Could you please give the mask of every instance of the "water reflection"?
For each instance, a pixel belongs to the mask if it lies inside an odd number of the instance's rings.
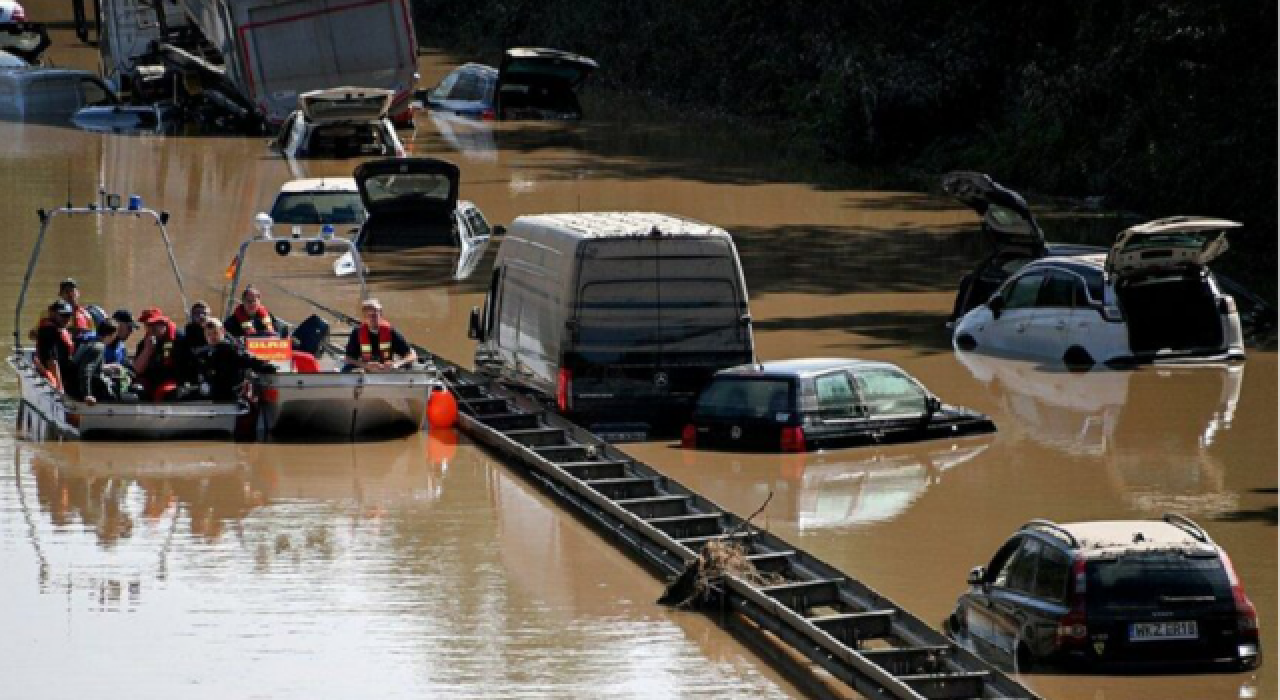
[[[703,477],[697,488],[727,502],[761,504],[772,490],[774,496],[765,513],[770,522],[777,520],[808,533],[836,534],[873,524],[891,521],[905,513],[929,488],[942,482],[947,472],[971,460],[988,449],[993,438],[986,437],[881,448],[862,448],[792,455],[756,455],[715,453],[712,458],[696,451],[682,450],[684,467],[699,467],[724,476]]]
[[[1033,363],[957,351],[956,358],[987,390],[1013,420],[1001,422],[1002,435],[1011,442],[1031,441],[1070,456],[1100,461],[1115,491],[1140,512],[1218,513],[1236,508],[1240,497],[1226,486],[1226,467],[1209,449],[1231,429],[1242,388],[1244,367],[1149,368],[1133,371],[1099,369],[1083,372],[1049,369]]]

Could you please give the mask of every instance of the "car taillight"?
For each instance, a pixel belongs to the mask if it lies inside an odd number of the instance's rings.
[[[1072,566],[1072,588],[1069,596],[1070,610],[1059,620],[1055,637],[1056,647],[1060,649],[1083,646],[1088,640],[1086,597],[1087,584],[1085,559],[1077,559]]]
[[[1219,300],[1219,310],[1222,315],[1229,315],[1237,313],[1237,307],[1233,297],[1229,295],[1222,295]]]
[[[780,447],[783,452],[805,452],[806,448],[804,432],[802,426],[782,426],[780,434]]]
[[[571,370],[562,368],[558,374],[557,383],[557,407],[562,412],[567,412],[571,406],[572,374]]]
[[[1224,550],[1218,549],[1226,571],[1231,589],[1236,610],[1238,630],[1246,635],[1257,636],[1258,632],[1258,618],[1256,609],[1246,594],[1230,559]]]
[[[481,113],[481,119],[487,121],[492,121],[496,119],[496,113],[494,109],[490,108],[485,108]]]
[[[682,448],[689,449],[696,448],[697,441],[696,436],[696,426],[693,424],[686,424],[682,430],[681,441]]]

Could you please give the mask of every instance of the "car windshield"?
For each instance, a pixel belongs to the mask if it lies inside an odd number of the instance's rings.
[[[775,378],[721,377],[714,380],[699,396],[694,414],[695,418],[747,418],[762,419],[775,422],[785,422],[790,419],[791,405],[791,380]]]
[[[1086,567],[1086,589],[1090,607],[1096,609],[1119,609],[1139,607],[1153,607],[1171,603],[1209,602],[1231,599],[1230,582],[1221,560],[1217,556],[1203,557],[1188,556],[1180,551],[1153,551],[1124,554],[1115,559],[1091,560]]]
[[[271,216],[275,223],[300,225],[315,224],[358,225],[364,221],[364,208],[357,192],[299,192],[281,194],[273,205]]]
[[[918,415],[926,412],[927,393],[903,372],[889,368],[871,368],[859,370],[855,376],[859,392],[868,411],[873,416],[898,415]]]

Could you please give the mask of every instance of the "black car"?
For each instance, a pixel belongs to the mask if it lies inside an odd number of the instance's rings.
[[[1042,519],[1027,523],[999,549],[987,567],[975,567],[968,576],[969,591],[962,595],[946,624],[947,633],[998,661],[1012,660],[1022,672],[1039,665],[1217,664],[1240,670],[1255,669],[1261,661],[1257,615],[1226,554],[1198,525],[1183,516],[1168,514],[1158,521],[1100,521],[1059,525]]]
[[[961,408],[945,405],[916,380],[892,364],[843,358],[815,358],[786,360],[739,366],[718,372],[699,396],[690,422],[682,432],[683,447],[714,448],[731,450],[801,452],[825,448],[919,440],[994,432],[995,425],[987,416]]]
[[[949,321],[956,321],[972,309],[987,302],[1006,280],[1029,263],[1047,257],[1078,257],[1106,255],[1110,248],[1092,245],[1047,242],[1044,233],[1025,200],[1020,194],[994,181],[988,175],[971,171],[955,171],[943,176],[942,187],[945,192],[973,209],[982,218],[981,229],[989,249],[988,254],[961,280]],[[1216,273],[1215,277],[1222,290],[1233,297],[1246,335],[1267,332],[1277,327],[1277,314],[1272,305],[1232,280]]]

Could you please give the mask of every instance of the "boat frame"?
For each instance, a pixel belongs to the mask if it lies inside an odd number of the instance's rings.
[[[202,401],[167,403],[128,403],[102,402],[92,405],[74,399],[48,381],[37,368],[34,360],[35,348],[23,348],[22,311],[33,274],[50,227],[57,218],[79,216],[132,218],[151,221],[158,229],[178,285],[184,308],[188,305],[185,287],[166,226],[170,214],[139,207],[121,208],[119,195],[107,195],[104,188],[100,188],[98,201],[83,207],[69,205],[51,210],[38,209],[41,228],[29,259],[15,309],[14,324],[14,349],[7,361],[19,378],[21,403],[18,420],[21,427],[28,411],[38,414],[51,436],[57,439],[136,439],[145,440],[234,437],[238,420],[249,412],[248,406],[241,402],[221,403]]]
[[[330,371],[311,373],[284,370],[258,376],[266,431],[273,436],[328,439],[401,436],[421,430],[425,422],[427,402],[433,388],[443,388],[433,365],[423,361],[419,368],[387,373],[340,372]],[[271,236],[269,217],[260,216],[255,222],[259,229],[240,245],[235,260],[234,271],[224,304],[224,318],[232,314],[250,248],[266,244],[274,248],[282,241],[289,242],[288,256],[296,249],[305,250],[308,256],[321,257],[332,252],[351,256],[359,283],[361,302],[368,298],[364,264],[354,241],[334,236]],[[357,323],[357,319],[341,315],[340,320]],[[326,349],[336,354],[340,349],[330,344]]]

